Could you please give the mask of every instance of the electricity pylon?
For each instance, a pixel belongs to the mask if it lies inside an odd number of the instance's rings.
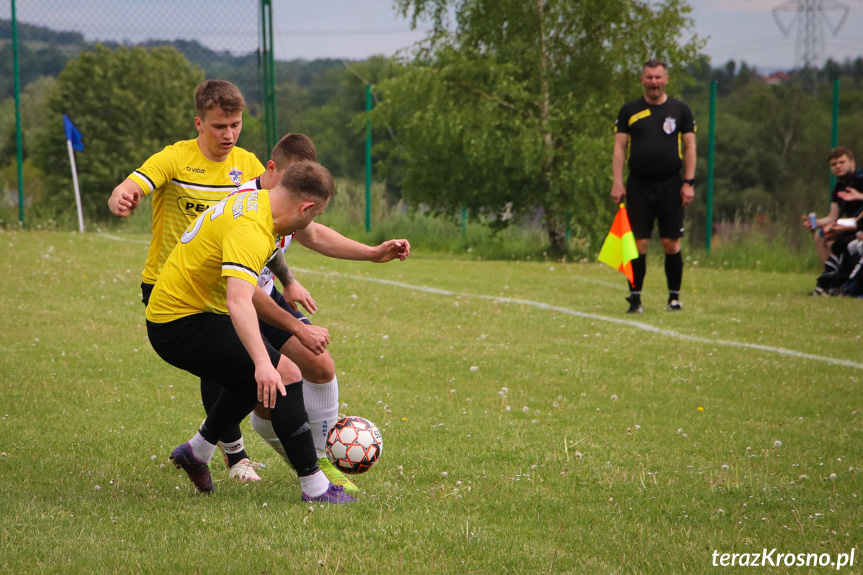
[[[824,44],[824,36],[821,24],[826,24],[832,35],[837,34],[849,12],[849,8],[832,0],[790,0],[783,5],[773,9],[773,16],[784,36],[788,37],[791,30],[796,24],[796,37],[794,67],[806,73],[811,80],[811,89],[815,88],[815,72],[823,64]],[[787,25],[783,22],[780,13],[794,13]]]

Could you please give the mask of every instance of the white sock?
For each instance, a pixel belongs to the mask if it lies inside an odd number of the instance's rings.
[[[321,495],[329,489],[330,482],[320,469],[318,472],[308,476],[299,477],[302,492],[313,498]]]
[[[231,455],[242,452],[244,449],[244,441],[242,437],[240,439],[234,442],[228,443],[221,443],[225,453]]]
[[[337,377],[331,381],[323,384],[313,383],[303,378],[303,390],[304,404],[312,430],[313,439],[318,459],[326,457],[325,447],[327,434],[338,419],[339,398]]]
[[[273,428],[271,421],[263,418],[259,416],[253,411],[250,416],[251,425],[254,431],[283,458],[286,462],[290,463],[284,449]]]
[[[193,438],[189,442],[193,454],[196,458],[205,463],[209,463],[213,456],[216,449],[216,445],[208,442],[198,431]]]

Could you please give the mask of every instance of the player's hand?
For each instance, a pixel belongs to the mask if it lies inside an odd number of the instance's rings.
[[[392,261],[397,258],[403,262],[410,254],[410,243],[405,239],[395,239],[384,242],[375,248],[376,254],[371,260],[372,262],[381,263]]]
[[[846,233],[856,232],[856,226],[843,226],[832,224],[834,225],[825,226],[824,230],[826,239],[833,239]]]
[[[312,316],[317,310],[316,302],[312,297],[309,291],[298,282],[295,281],[284,288],[284,296],[287,303],[294,311],[298,311],[297,302]]]
[[[305,324],[300,324],[304,327],[299,329],[294,335],[301,343],[315,355],[320,355],[325,352],[330,341],[328,330],[320,326]]]
[[[112,196],[109,200],[109,207],[114,215],[123,218],[128,217],[134,209],[136,209],[140,202],[140,198],[137,192],[127,192],[125,191],[116,196]]]
[[[681,205],[685,206],[693,201],[695,194],[694,190],[694,186],[690,184],[683,184],[680,191],[681,201]]]
[[[619,204],[625,198],[626,192],[625,186],[621,184],[613,184],[610,194],[615,204]]]
[[[808,230],[812,231],[813,229],[811,221],[808,215],[802,215],[801,218],[801,225],[807,229]]]
[[[856,201],[863,200],[863,193],[862,193],[854,188],[847,187],[843,190],[837,192],[838,197],[845,201]]]
[[[271,363],[267,362],[256,366],[255,373],[255,377],[257,384],[257,399],[267,408],[273,408],[278,394],[285,396],[286,392],[279,373]]]

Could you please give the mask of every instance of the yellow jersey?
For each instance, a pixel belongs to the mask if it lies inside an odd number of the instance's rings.
[[[235,277],[256,285],[259,272],[274,253],[276,237],[268,190],[255,190],[233,195],[212,206],[188,227],[167,260],[153,289],[146,311],[147,320],[156,323],[165,323],[198,313],[228,314],[226,303],[227,277]]]
[[[145,195],[153,194],[152,239],[142,277],[144,283],[155,283],[168,257],[185,229],[203,212],[235,190],[244,182],[263,173],[265,168],[253,154],[241,148],[234,147],[224,162],[211,162],[201,152],[195,139],[181,141],[166,147],[152,156],[128,177],[143,189]]]

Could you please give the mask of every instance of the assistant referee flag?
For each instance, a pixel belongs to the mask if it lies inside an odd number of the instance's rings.
[[[621,203],[617,214],[611,227],[609,234],[604,242],[598,257],[599,261],[623,273],[632,285],[634,285],[634,279],[631,261],[639,256],[624,204]]]

